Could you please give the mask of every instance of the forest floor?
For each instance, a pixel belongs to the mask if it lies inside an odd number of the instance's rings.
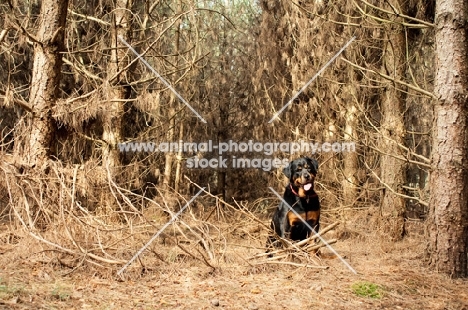
[[[230,233],[224,244],[222,253],[214,253],[218,262],[212,266],[181,251],[177,246],[155,241],[155,246],[129,267],[123,279],[116,275],[118,268],[106,268],[77,263],[74,268],[58,262],[53,250],[40,248],[38,242],[17,232],[9,231],[10,236],[16,235],[15,242],[6,242],[4,229],[0,249],[0,309],[234,309],[468,309],[468,281],[450,279],[431,270],[427,265],[424,258],[425,241],[422,234],[412,234],[399,242],[381,241],[373,235],[360,235],[341,239],[333,246],[359,274],[354,274],[337,258],[323,259],[321,265],[330,267],[325,270],[282,264],[265,264],[250,257],[262,252],[266,233],[250,222],[250,227],[243,227],[244,233]],[[329,250],[321,249],[324,258]],[[141,245],[135,245],[134,254]],[[141,263],[145,263],[146,269],[141,268]]]

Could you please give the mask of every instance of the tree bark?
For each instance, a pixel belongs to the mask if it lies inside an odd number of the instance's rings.
[[[29,104],[32,110],[26,117],[23,124],[19,126],[15,133],[15,153],[21,164],[30,167],[37,167],[42,166],[52,153],[55,128],[52,116],[52,110],[59,95],[59,90],[62,62],[62,58],[61,54],[64,50],[64,36],[68,4],[68,0],[43,0],[42,3],[38,30],[35,36],[34,49],[33,71],[30,89]]]
[[[169,103],[168,118],[170,118],[170,128],[168,132],[168,138],[170,142],[175,142],[176,132],[176,124],[177,124],[180,116],[176,114],[176,110],[175,106],[179,103],[173,94],[171,94],[171,99]],[[174,160],[176,156],[172,152],[168,152],[165,156],[165,163],[163,184],[166,189],[168,189],[174,184],[174,188],[179,187],[174,183],[180,181],[176,175],[173,183],[171,182],[172,176],[173,166]],[[180,51],[181,35],[181,29],[182,23],[180,18],[176,22],[175,45],[175,54],[179,55]],[[176,12],[181,13],[182,11],[181,1],[177,1],[176,8]],[[177,57],[175,61],[176,68],[179,68],[180,62],[180,57]],[[177,165],[176,168],[177,171]]]
[[[102,159],[104,167],[108,167],[113,170],[120,165],[120,156],[117,144],[122,141],[122,119],[124,112],[124,107],[125,99],[129,99],[130,89],[126,86],[128,82],[127,72],[120,72],[128,63],[127,47],[122,43],[118,37],[122,37],[125,41],[129,42],[131,26],[131,14],[132,0],[116,0],[115,8],[113,12],[113,23],[111,31],[111,52],[108,70],[109,77],[117,76],[115,80],[109,82],[107,94],[108,101],[103,116],[103,139],[106,143],[103,149]]]
[[[430,243],[429,252],[432,264],[437,271],[445,273],[453,277],[468,277],[467,263],[468,237],[468,127],[467,119],[468,111],[468,36],[467,32],[468,2],[460,0],[438,0],[436,7],[436,64],[435,93],[438,99],[434,109],[435,122],[433,132],[433,145],[432,162],[433,166],[431,176],[430,221],[429,229]]]
[[[404,234],[405,199],[395,194],[402,192],[405,181],[405,163],[391,155],[400,154],[400,149],[398,144],[404,145],[404,137],[405,133],[404,124],[404,119],[405,93],[397,89],[397,87],[389,82],[384,92],[381,105],[382,115],[381,129],[382,137],[380,149],[384,151],[381,157],[381,179],[384,184],[381,203],[382,228],[382,232],[392,240],[400,240]],[[405,31],[401,25],[395,24],[386,27],[386,38],[383,61],[384,69],[388,75],[400,80],[404,79],[406,64],[406,44]],[[406,11],[401,2],[397,3],[400,13]],[[396,193],[392,192],[389,188],[393,189]],[[398,88],[403,87],[399,85]]]
[[[167,152],[165,156],[165,164],[163,178],[163,185],[165,189],[170,189],[172,184],[171,182],[172,170],[174,159],[174,154],[171,152]],[[171,99],[169,103],[170,107],[168,112],[168,116],[170,119],[170,127],[168,131],[167,138],[170,143],[175,141],[175,129],[176,123],[175,118],[176,118],[175,114],[176,112],[174,107],[172,106],[176,104],[175,101],[174,96],[171,96]]]
[[[182,178],[182,165],[183,149],[182,147],[178,150],[176,160],[177,160],[176,167],[174,184],[174,188],[176,192],[179,192],[181,183],[183,181]],[[182,121],[179,126],[179,141],[183,140],[184,136],[184,124]]]
[[[352,152],[343,154],[343,161],[344,169],[343,167],[344,179],[342,184],[343,188],[343,199],[345,207],[352,207],[356,199],[357,195],[357,179],[356,175],[358,170],[358,157],[356,152]],[[357,109],[353,103],[350,103],[347,108],[345,119],[345,130],[344,141],[349,142],[357,142]]]

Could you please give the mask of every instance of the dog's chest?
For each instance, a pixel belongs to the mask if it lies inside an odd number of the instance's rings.
[[[296,197],[296,201],[295,205],[298,207],[296,209],[304,212],[311,211],[318,211],[320,207],[319,206],[318,198],[316,196],[314,197],[300,198]]]
[[[306,199],[308,198],[297,198],[296,202],[293,207],[295,212],[289,211],[287,214],[287,218],[290,225],[293,226],[297,223],[301,223],[303,219],[307,222],[313,221],[314,222],[318,221],[320,214],[320,208],[317,197]]]

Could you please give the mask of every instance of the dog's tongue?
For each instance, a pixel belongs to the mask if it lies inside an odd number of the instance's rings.
[[[303,187],[305,191],[309,191],[311,189],[312,185],[311,183],[307,183],[309,184],[305,184]]]

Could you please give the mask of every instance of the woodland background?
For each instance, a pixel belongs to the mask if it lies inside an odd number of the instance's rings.
[[[320,169],[316,185],[327,219],[340,221],[339,236],[349,239],[371,231],[392,242],[402,240],[413,228],[423,235],[430,218],[430,173],[434,139],[436,59],[436,2],[419,0],[299,1],[248,0],[223,1],[181,0],[140,1],[134,0],[56,0],[30,1],[9,0],[0,2],[0,205],[2,220],[10,232],[1,238],[10,243],[13,229],[23,230],[40,243],[75,262],[113,267],[122,265],[148,237],[199,190],[194,183],[205,186],[212,195],[203,195],[192,204],[205,220],[213,213],[228,213],[224,201],[256,216],[266,223],[277,203],[268,186],[282,192],[285,180],[280,169],[269,171],[258,169],[187,169],[186,160],[194,156],[217,159],[218,153],[119,152],[118,143],[149,141],[156,143],[172,141],[269,141],[356,142],[356,152],[304,154],[319,159]],[[270,118],[354,35],[357,39],[270,125]],[[118,35],[130,43],[193,107],[208,123],[203,123],[119,40]],[[460,268],[438,266],[428,241],[428,255],[440,270],[452,275],[466,276],[466,253]],[[211,224],[199,220],[198,236],[202,241]],[[212,244],[202,242],[206,258],[214,259]],[[278,152],[270,157],[293,159],[298,155]],[[462,204],[458,214],[461,221],[467,219],[467,206]],[[458,235],[468,240],[467,228]],[[236,220],[236,216],[230,213],[224,220]],[[255,159],[259,154],[244,154]]]

